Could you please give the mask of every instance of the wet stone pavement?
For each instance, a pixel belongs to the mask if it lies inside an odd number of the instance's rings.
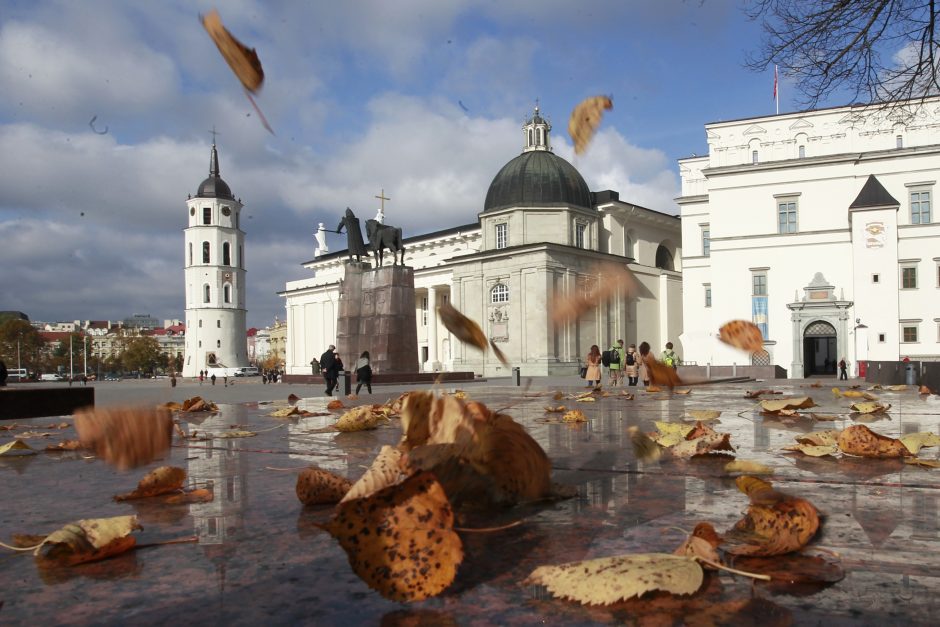
[[[283,403],[221,405],[218,414],[190,416],[183,429],[208,434],[239,427],[259,433],[253,438],[176,442],[167,460],[125,473],[75,451],[0,459],[0,539],[8,543],[12,533],[47,533],[75,519],[137,514],[145,530],[136,533],[139,545],[195,535],[199,542],[143,548],[102,562],[40,572],[31,555],[0,553],[0,624],[252,624],[382,625],[591,624],[821,624],[934,623],[940,588],[940,470],[908,466],[897,460],[811,458],[781,451],[801,432],[850,426],[849,400],[832,396],[828,381],[820,388],[775,385],[787,395],[811,395],[819,406],[811,411],[839,415],[835,423],[784,422],[759,415],[755,401],[744,398],[744,390],[771,386],[766,383],[700,386],[687,395],[638,392],[634,401],[612,396],[590,403],[560,402],[586,412],[590,422],[574,425],[547,422],[543,407],[555,401],[515,387],[466,386],[469,397],[508,412],[526,427],[552,459],[554,481],[576,487],[578,496],[564,501],[500,511],[472,526],[494,526],[522,519],[524,524],[499,532],[463,534],[466,556],[451,587],[438,597],[409,605],[387,601],[353,574],[341,546],[314,524],[326,520],[332,508],[304,508],[295,496],[295,470],[313,464],[356,480],[383,444],[394,444],[401,436],[397,420],[374,431],[347,434],[315,432],[335,418],[275,419],[268,414]],[[748,502],[722,468],[728,458],[643,463],[635,459],[627,428],[655,431],[654,421],[678,421],[687,409],[717,409],[723,412],[715,430],[729,433],[739,459],[757,460],[774,468],[774,486],[813,502],[826,518],[811,545],[844,567],[845,578],[834,584],[777,587],[726,574],[708,574],[700,592],[685,598],[660,594],[607,607],[587,607],[549,597],[544,590],[520,584],[536,566],[628,553],[671,551],[684,539],[680,531],[709,520],[722,533],[741,517]],[[212,488],[213,502],[175,506],[140,501],[114,502],[111,496],[131,490],[147,470],[167,463],[187,469],[189,485]],[[888,436],[940,429],[940,397],[923,398],[911,391],[877,393],[893,406],[887,415],[867,425]],[[62,418],[18,421],[50,436],[26,440],[36,449],[75,435],[73,429],[44,429]],[[322,412],[328,398],[300,400],[301,408]],[[0,431],[0,445],[22,430]],[[920,457],[935,459],[938,448],[922,449]]]

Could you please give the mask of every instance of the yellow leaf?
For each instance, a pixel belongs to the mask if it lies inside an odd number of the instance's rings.
[[[546,413],[561,413],[566,411],[566,407],[563,405],[557,406],[545,406],[544,409]]]
[[[866,402],[856,403],[851,406],[852,410],[861,414],[866,414],[885,413],[890,409],[891,405],[872,401],[870,402]]]
[[[768,466],[758,462],[750,460],[736,460],[726,464],[725,471],[731,473],[764,474],[773,474],[774,470]]]
[[[835,445],[838,443],[838,438],[841,430],[824,430],[822,431],[815,431],[804,434],[795,438],[797,442],[803,444],[824,446]]]
[[[940,460],[934,460],[924,459],[915,457],[913,458],[904,458],[904,462],[908,464],[931,468],[940,468]]]
[[[161,466],[146,474],[140,481],[134,491],[113,497],[116,501],[120,501],[151,497],[180,490],[186,477],[186,471],[182,468],[170,466]]]
[[[639,461],[650,462],[655,461],[661,458],[662,454],[662,448],[658,443],[642,432],[635,426],[630,426],[628,429],[635,455]]]
[[[695,428],[694,426],[680,423],[675,423],[659,421],[655,421],[655,426],[663,436],[664,435],[678,434],[683,439]]]
[[[832,394],[837,398],[841,397],[843,395],[842,394],[839,388],[833,386],[832,390]]]
[[[811,397],[797,397],[788,399],[760,400],[760,406],[765,413],[776,413],[784,409],[793,409],[808,408],[816,406]]]
[[[402,452],[388,445],[384,445],[370,467],[348,490],[341,498],[341,503],[369,496],[382,489],[398,482],[401,474],[399,464],[402,457]]]
[[[575,152],[578,156],[583,153],[600,123],[604,110],[612,109],[612,100],[606,96],[594,96],[583,100],[573,110],[569,119],[568,131],[573,141]]]
[[[686,440],[669,449],[673,456],[683,458],[689,458],[698,455],[726,452],[733,454],[734,449],[730,444],[730,434],[724,433],[710,433],[691,440]]]
[[[47,536],[40,548],[42,559],[55,561],[67,565],[73,565],[102,559],[125,551],[133,547],[137,541],[130,534],[133,530],[141,528],[135,515],[108,518],[79,520],[69,524]]]
[[[859,391],[853,390],[846,390],[842,395],[847,398],[865,398],[867,393]],[[874,396],[869,394],[868,394],[868,396]]]
[[[14,456],[31,455],[37,454],[35,450],[21,440],[17,439],[4,445],[0,446],[0,456],[6,456],[10,457]]]
[[[385,414],[374,412],[371,405],[364,405],[352,409],[344,413],[334,425],[340,432],[351,432],[374,429],[377,428],[378,424],[385,419]]]
[[[289,407],[276,410],[268,416],[281,418],[282,417],[287,417],[300,414],[300,409],[295,406],[293,407]]]
[[[587,396],[585,397],[578,398],[577,397],[576,402],[596,402],[596,399],[592,396]]]
[[[454,398],[461,400],[463,400],[467,398],[467,393],[461,390],[457,390],[454,394]]]
[[[684,388],[682,389],[676,389],[675,388],[674,393],[683,395],[687,395],[691,393],[691,388]]]
[[[584,413],[579,410],[572,410],[565,413],[561,419],[565,422],[573,422],[577,423],[582,422],[587,422],[588,419]]]
[[[835,456],[839,451],[837,444],[825,445],[817,445],[800,443],[783,448],[784,450],[793,451],[797,451],[809,456],[815,457],[830,456]]]
[[[703,422],[717,421],[722,412],[721,411],[715,410],[694,409],[692,410],[687,410],[683,415],[683,419],[688,419]]]
[[[886,386],[884,389],[891,391],[898,392],[905,391],[909,388],[908,387],[907,385],[900,384],[902,385],[894,385]]]
[[[257,435],[258,433],[244,430],[229,430],[218,432],[213,434],[213,437],[220,438],[239,438],[252,437]]]
[[[662,388],[659,387],[654,385],[650,385],[645,388],[646,393],[655,393],[662,392]]]
[[[703,570],[694,558],[660,553],[615,556],[557,565],[541,566],[535,569],[523,583],[531,585],[544,585],[554,597],[570,599],[585,604],[606,605],[640,596],[647,592],[660,590],[673,594],[692,594],[700,588],[703,580]]]
[[[898,439],[910,450],[910,452],[916,455],[922,447],[931,447],[940,445],[940,436],[930,432],[922,432],[904,435]]]

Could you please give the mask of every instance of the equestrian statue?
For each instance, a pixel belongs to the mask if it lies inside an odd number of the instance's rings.
[[[397,253],[401,252],[401,264],[404,265],[404,256],[405,250],[403,244],[401,228],[383,224],[374,219],[368,219],[366,222],[366,231],[370,246],[377,261],[377,267],[383,266],[383,252],[386,247],[393,255],[393,265],[398,265],[398,257]]]

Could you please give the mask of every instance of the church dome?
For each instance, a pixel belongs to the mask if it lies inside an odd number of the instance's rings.
[[[213,142],[210,160],[210,170],[209,177],[204,180],[199,186],[197,192],[196,197],[201,198],[224,198],[234,200],[234,197],[228,184],[220,177],[219,170],[217,149]]]
[[[541,206],[573,206],[591,208],[591,196],[588,186],[576,168],[562,158],[551,152],[550,139],[551,124],[541,114],[537,105],[532,115],[523,126],[524,152],[510,161],[498,172],[489,187],[484,204],[483,212],[512,207]]]

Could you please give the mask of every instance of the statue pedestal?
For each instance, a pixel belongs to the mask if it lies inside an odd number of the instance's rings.
[[[347,262],[345,266],[345,278],[341,286],[338,313],[336,346],[346,368],[352,370],[362,351],[369,351],[374,374],[414,373],[419,369],[413,268],[402,266],[386,266],[374,269],[366,262]]]

